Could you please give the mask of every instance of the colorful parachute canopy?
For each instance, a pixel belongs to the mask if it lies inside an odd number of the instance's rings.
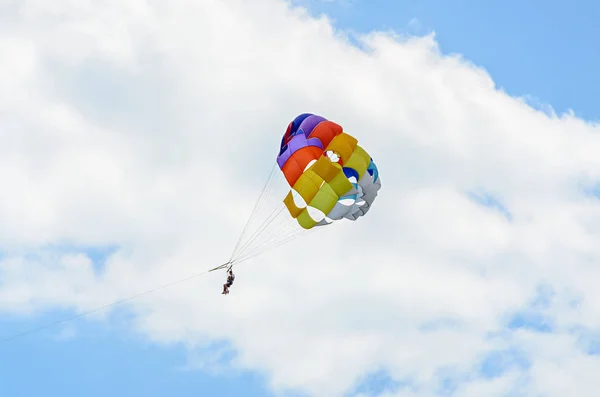
[[[305,113],[296,117],[288,126],[282,138],[277,162],[291,189],[283,201],[290,215],[305,229],[326,225],[344,218],[354,221],[368,212],[381,187],[378,169],[369,154],[360,146],[355,138],[344,132],[341,126],[318,115]]]

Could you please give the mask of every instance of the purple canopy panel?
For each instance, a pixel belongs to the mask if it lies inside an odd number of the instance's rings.
[[[317,125],[323,121],[324,121],[328,120],[318,115],[313,115],[306,117],[300,124],[299,128],[303,131],[305,136],[308,137],[312,132]]]

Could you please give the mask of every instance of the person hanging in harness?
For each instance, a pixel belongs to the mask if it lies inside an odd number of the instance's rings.
[[[229,289],[232,285],[234,281],[235,277],[234,273],[233,272],[230,268],[226,283],[223,286],[223,290],[222,294],[229,294]]]

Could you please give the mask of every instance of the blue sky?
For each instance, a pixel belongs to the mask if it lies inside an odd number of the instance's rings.
[[[597,98],[600,93],[600,43],[600,28],[594,16],[600,15],[600,3],[589,1],[568,3],[553,1],[415,1],[351,0],[346,2],[328,1],[296,2],[308,6],[314,14],[325,12],[336,20],[336,27],[362,32],[392,29],[402,32],[421,34],[434,30],[443,53],[460,53],[489,72],[498,85],[512,95],[530,95],[562,112],[572,108],[576,115],[588,119],[600,119]],[[197,371],[182,370],[189,358],[184,348],[161,348],[143,341],[121,328],[108,329],[80,319],[76,321],[77,331],[75,337],[62,340],[56,337],[62,326],[0,344],[0,395],[8,397],[59,396],[63,397],[128,396],[227,396],[262,397],[270,395],[260,376],[253,374],[231,374],[225,377],[212,377]],[[25,321],[16,320],[12,317],[0,317],[0,338],[64,317],[67,313],[53,312]],[[496,371],[511,353],[500,353],[483,361],[482,371],[490,373]],[[390,386],[385,375],[377,374],[365,385],[358,386],[358,390],[380,390]],[[511,327],[525,327],[531,316],[517,315],[511,323]],[[522,365],[518,354],[514,353],[516,365]],[[100,260],[97,253],[90,254]]]
[[[88,397],[119,396],[138,396],[159,397],[167,395],[185,396],[218,395],[231,397],[245,395],[249,389],[256,395],[269,395],[263,386],[260,378],[252,375],[242,375],[236,374],[232,377],[214,378],[186,368],[187,356],[183,347],[158,348],[135,337],[115,330],[110,331],[96,324],[77,321],[76,325],[77,333],[73,339],[60,339],[55,330],[62,330],[61,326],[55,327],[54,332],[35,334],[3,344],[0,351],[0,388],[3,396],[81,396],[84,390]],[[2,321],[0,327],[4,334],[34,326],[39,322],[50,321],[69,314],[56,312],[25,322],[10,322]]]
[[[436,33],[436,38],[443,53],[458,53],[490,73],[497,85],[513,96],[531,95],[544,103],[549,104],[559,113],[572,109],[578,117],[586,119],[600,119],[600,111],[597,105],[597,99],[600,94],[600,43],[599,39],[600,28],[595,21],[600,12],[600,4],[587,0],[580,0],[568,3],[554,0],[544,1],[534,0],[525,2],[517,0],[496,1],[458,0],[453,1],[435,0],[409,0],[397,1],[375,0],[342,0],[338,1],[296,0],[296,4],[308,5],[316,14],[323,12],[332,17],[339,28],[362,32],[373,30],[392,30],[413,34]]]

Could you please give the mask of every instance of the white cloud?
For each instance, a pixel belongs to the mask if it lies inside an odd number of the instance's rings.
[[[151,3],[139,0],[86,3],[65,1],[2,3],[0,31],[0,242],[5,257],[0,264],[0,310],[22,312],[68,306],[82,311],[212,267],[225,261],[259,192],[287,123],[299,112],[313,111],[340,123],[372,154],[381,170],[384,187],[370,214],[356,223],[340,223],[240,266],[230,297],[219,295],[224,276],[220,272],[130,301],[135,330],[160,342],[182,342],[205,347],[215,340],[228,340],[237,353],[231,364],[267,373],[275,390],[299,389],[316,396],[334,397],[350,390],[367,373],[382,369],[411,386],[389,396],[435,396],[448,377],[459,395],[493,397],[514,389],[551,396],[594,396],[596,356],[585,355],[579,334],[592,335],[600,329],[597,281],[599,203],[582,192],[600,178],[599,128],[569,115],[560,117],[536,109],[496,89],[488,74],[464,60],[439,54],[433,36],[401,39],[375,33],[362,37],[365,52],[353,47],[322,18],[313,20],[305,11],[274,0]],[[555,291],[543,311],[555,327],[548,333],[505,329],[512,314],[527,307],[542,283]],[[517,367],[488,380],[477,367],[491,351],[522,349],[531,366]],[[99,270],[73,246],[116,245],[122,248]],[[510,213],[510,217],[471,201],[467,192],[492,194]],[[216,359],[209,354],[194,356],[194,367]]]

